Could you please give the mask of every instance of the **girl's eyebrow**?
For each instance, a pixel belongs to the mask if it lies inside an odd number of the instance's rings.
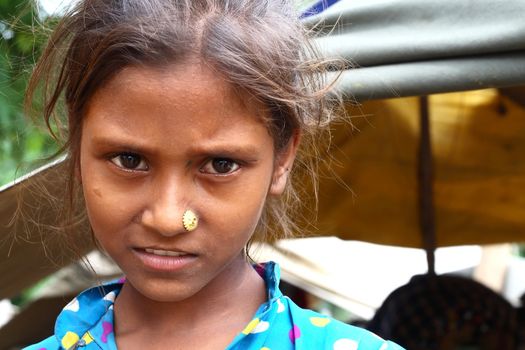
[[[225,156],[230,155],[234,156],[239,154],[249,156],[256,157],[260,152],[259,148],[255,145],[247,144],[240,145],[236,143],[236,144],[226,144],[204,145],[197,145],[191,148],[191,153],[202,154],[224,155]]]
[[[119,141],[109,138],[96,136],[91,139],[92,143],[99,147],[107,148],[112,149],[117,149],[133,151],[144,153],[149,153],[155,150],[142,143],[138,142],[130,142],[127,140]]]
[[[254,144],[238,144],[240,143],[230,144],[225,142],[213,144],[211,143],[204,145],[195,145],[190,147],[188,153],[191,155],[199,155],[204,154],[208,155],[228,157],[230,156],[234,158],[239,156],[249,158],[245,161],[257,161],[260,155],[260,149]],[[151,147],[144,143],[139,141],[134,141],[124,140],[120,141],[110,138],[98,136],[94,136],[92,139],[92,143],[99,147],[111,149],[116,149],[146,154],[152,154],[157,151],[165,148],[161,146],[155,146]]]

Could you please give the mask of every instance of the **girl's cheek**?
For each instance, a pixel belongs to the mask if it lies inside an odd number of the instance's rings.
[[[265,197],[258,193],[251,196],[247,195],[247,197],[241,196],[236,204],[231,203],[231,207],[223,204],[223,208],[226,212],[221,215],[223,226],[232,228],[236,226],[245,228],[247,230],[247,234],[251,235],[255,229],[260,219],[265,203]]]
[[[84,192],[87,210],[93,227],[113,227],[128,217],[132,217],[138,203],[132,198],[141,198],[138,196],[130,196],[130,193],[124,193],[108,189],[104,186],[94,186],[90,187],[89,182],[85,184]]]

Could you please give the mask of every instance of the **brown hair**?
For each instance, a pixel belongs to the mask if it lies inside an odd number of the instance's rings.
[[[284,0],[84,0],[63,17],[52,34],[30,81],[26,98],[27,111],[33,111],[36,102],[43,107],[44,121],[55,138],[63,143],[61,150],[68,153],[69,178],[67,188],[69,199],[65,202],[64,227],[72,228],[72,207],[79,187],[74,175],[78,159],[83,118],[86,106],[95,92],[124,67],[132,65],[159,66],[182,62],[189,57],[199,57],[235,87],[264,103],[270,112],[268,127],[278,151],[287,145],[294,133],[300,132],[302,136],[300,148],[287,190],[279,200],[269,199],[255,238],[269,240],[297,233],[298,209],[306,204],[305,196],[313,194],[316,203],[316,171],[320,150],[316,147],[333,116],[327,96],[324,74],[335,61],[321,61],[292,5]],[[67,120],[63,120],[59,108],[62,104],[66,109]],[[314,186],[296,188],[297,181]]]

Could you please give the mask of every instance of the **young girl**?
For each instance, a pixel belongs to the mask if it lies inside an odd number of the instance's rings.
[[[295,228],[286,211],[300,199],[291,186],[294,158],[302,169],[311,169],[312,148],[317,134],[331,118],[321,80],[324,65],[316,60],[291,5],[280,0],[84,0],[61,21],[42,56],[29,87],[28,100],[38,91],[42,93],[45,119],[50,126],[61,98],[65,103],[67,118],[66,149],[71,171],[70,194],[80,185],[89,222],[97,243],[123,269],[126,279],[85,291],[67,305],[57,318],[54,335],[29,349],[251,349],[262,350],[295,349],[400,349],[368,332],[298,307],[279,291],[279,269],[273,262],[252,265],[246,251],[253,238],[266,239],[278,231],[286,234]]]

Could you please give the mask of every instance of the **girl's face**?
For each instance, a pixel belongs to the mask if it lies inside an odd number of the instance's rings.
[[[89,219],[95,235],[102,246],[123,270],[132,286],[146,297],[159,301],[179,301],[202,291],[224,288],[245,261],[243,249],[252,235],[260,217],[267,195],[281,195],[286,182],[287,170],[293,161],[297,140],[293,140],[285,151],[275,154],[272,140],[263,121],[262,106],[256,102],[235,94],[231,87],[205,66],[195,62],[161,69],[127,67],[97,92],[90,101],[83,124],[79,170]],[[198,226],[193,232],[186,232],[182,224],[182,215],[189,208],[200,217]]]

